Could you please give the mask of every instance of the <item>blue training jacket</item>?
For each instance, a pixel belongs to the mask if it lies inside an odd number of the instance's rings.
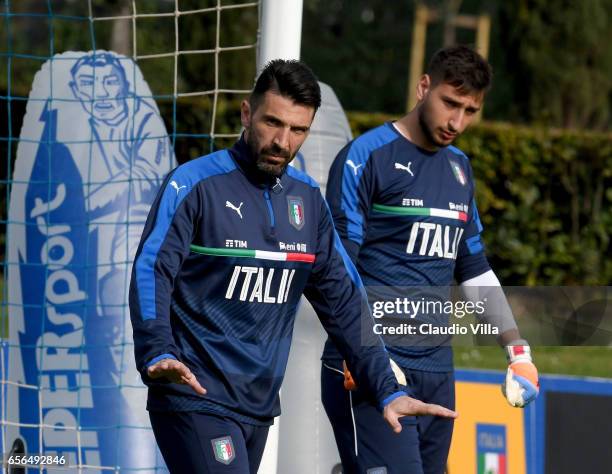
[[[490,270],[480,235],[483,230],[475,203],[473,174],[468,158],[456,147],[450,146],[431,152],[421,149],[405,138],[389,122],[369,131],[346,145],[335,159],[330,170],[326,195],[338,233],[350,257],[356,266],[365,286],[375,292],[375,287],[428,287],[451,286],[453,279],[462,282]],[[400,365],[415,369],[443,372],[453,370],[451,347],[434,338],[429,346],[387,346],[391,355]],[[332,341],[328,339],[322,359],[331,360],[341,358]],[[428,322],[429,315],[418,315],[414,321]]]
[[[130,291],[130,308],[133,327],[137,367],[149,389],[147,409],[155,411],[204,411],[232,417],[242,422],[266,425],[280,414],[279,391],[286,367],[297,306],[302,293],[311,302],[327,332],[348,364],[358,382],[381,407],[402,393],[392,373],[384,346],[378,337],[362,345],[361,324],[372,325],[370,313],[361,309],[367,304],[362,284],[334,229],[330,213],[316,183],[307,175],[289,166],[278,182],[257,169],[246,143],[241,139],[233,148],[216,152],[181,165],[168,176],[151,209],[134,263]],[[200,397],[188,386],[147,377],[146,367],[165,357],[177,358],[188,366],[208,393]]]

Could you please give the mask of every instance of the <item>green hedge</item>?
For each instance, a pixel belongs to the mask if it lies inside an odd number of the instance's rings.
[[[612,134],[535,129],[504,124],[483,123],[473,127],[457,140],[457,145],[470,157],[477,181],[477,202],[485,231],[483,235],[492,266],[504,284],[527,285],[610,285],[612,281],[612,261],[610,247],[610,236],[612,228]],[[175,109],[171,102],[158,101],[170,135],[176,130],[175,152],[180,162],[208,153],[215,148],[230,145],[235,139],[218,139],[214,144],[202,136],[184,136],[210,130],[212,103],[209,99],[192,100],[178,101]],[[232,101],[218,101],[216,133],[230,133],[240,128],[239,98]],[[349,112],[348,116],[355,136],[392,118],[383,114]],[[6,191],[0,184],[0,259],[4,250],[2,241]],[[21,115],[15,106],[13,133],[18,134]],[[176,128],[172,127],[174,115],[177,119]]]
[[[485,229],[483,236],[491,264],[504,284],[525,285],[609,285],[612,281],[612,262],[610,247],[610,236],[612,229],[612,134],[559,130],[544,130],[504,124],[483,123],[470,128],[455,144],[469,156],[476,178],[478,208]],[[355,136],[392,118],[381,114],[348,113],[349,119]]]

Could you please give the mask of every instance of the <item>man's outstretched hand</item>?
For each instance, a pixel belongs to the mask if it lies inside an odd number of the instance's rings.
[[[147,368],[147,373],[150,378],[155,379],[164,377],[175,383],[189,385],[198,395],[204,395],[207,393],[206,389],[201,386],[195,376],[185,364],[175,359],[167,358],[159,361]]]
[[[429,404],[407,396],[400,396],[386,405],[383,412],[383,416],[395,433],[400,433],[402,429],[399,419],[404,416],[427,415],[438,416],[448,418],[457,418],[458,414],[456,412],[435,404]]]

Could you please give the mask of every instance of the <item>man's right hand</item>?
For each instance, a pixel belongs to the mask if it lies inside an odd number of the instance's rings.
[[[384,407],[383,416],[395,433],[401,432],[402,428],[398,418],[405,416],[413,416],[426,415],[437,416],[447,418],[455,418],[458,416],[456,412],[435,404],[429,404],[407,396],[399,396]]]
[[[206,389],[202,387],[194,375],[186,365],[179,361],[171,358],[167,358],[159,361],[147,368],[147,374],[151,379],[166,378],[175,383],[189,385],[198,395],[204,395],[207,393]]]

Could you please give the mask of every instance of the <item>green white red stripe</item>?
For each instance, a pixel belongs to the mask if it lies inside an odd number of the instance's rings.
[[[417,207],[395,206],[390,206],[379,204],[373,204],[373,210],[386,214],[397,215],[422,216],[431,216],[459,220],[467,223],[467,214],[464,212],[453,210],[434,208]]]
[[[484,453],[478,453],[478,461],[477,474],[506,474],[506,458],[505,454],[492,452],[488,452]]]
[[[307,253],[298,253],[269,251],[249,249],[215,248],[191,245],[189,249],[193,252],[204,255],[228,257],[239,257],[254,258],[263,260],[286,261],[313,263],[315,260],[315,255]]]

